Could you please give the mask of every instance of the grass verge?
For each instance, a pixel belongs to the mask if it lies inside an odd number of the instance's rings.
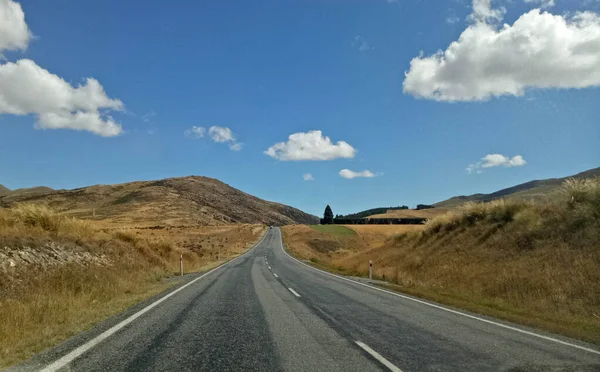
[[[179,256],[183,255],[186,273],[211,268],[226,260],[240,254],[262,235],[265,226],[241,225],[237,226],[184,229],[139,230],[133,228],[114,230],[100,229],[92,222],[79,220],[58,214],[41,205],[17,205],[10,209],[0,209],[0,320],[0,368],[10,366],[62,341],[127,308],[178,283],[176,280],[164,280],[179,272]]]
[[[387,239],[382,245],[360,245],[360,240],[342,240],[319,235],[319,247],[333,247],[329,250],[316,250],[313,242],[316,238],[311,229],[293,226],[284,228],[284,239],[291,252],[298,258],[310,261],[314,265],[336,273],[367,277],[370,259],[374,264],[374,278],[388,282],[391,289],[453,306],[600,344],[600,180],[568,180],[552,202],[538,204],[522,201],[500,200],[489,203],[470,203],[433,219],[420,231],[402,233]]]

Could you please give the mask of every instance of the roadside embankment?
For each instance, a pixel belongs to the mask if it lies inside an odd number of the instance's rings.
[[[386,239],[381,244],[362,244],[361,232],[349,239],[324,232],[318,233],[308,227],[290,226],[283,229],[285,242],[293,254],[318,266],[343,275],[368,276],[369,260],[373,260],[374,278],[387,281],[390,288],[450,305],[567,335],[600,344],[600,180],[568,180],[548,203],[534,203],[517,200],[498,200],[488,203],[469,203],[431,220],[418,231],[400,233]]]
[[[178,283],[179,282],[165,279],[179,274],[179,261],[182,254],[185,272],[205,270],[242,253],[263,235],[265,227],[261,225],[238,225],[211,227],[194,226],[173,228],[164,226],[139,229],[128,225],[120,229],[106,229],[91,221],[83,221],[58,214],[44,206],[22,204],[9,209],[0,209],[0,320],[0,367],[11,365],[90,327],[96,323]]]

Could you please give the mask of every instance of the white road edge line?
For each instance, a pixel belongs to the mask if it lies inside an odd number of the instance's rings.
[[[386,359],[381,355],[367,345],[362,342],[358,341],[355,341],[356,344],[372,356],[390,370],[394,372],[402,372],[402,370],[397,367]]]
[[[278,275],[275,273],[272,274],[277,278],[278,278]]]
[[[224,267],[249,253],[262,243],[268,232],[268,230],[257,244],[243,254],[231,260],[224,263],[193,280],[171,292],[162,297],[156,301],[105,331],[91,340],[80,346],[70,352],[41,370],[43,372],[54,372],[65,366],[86,352],[136,319],[156,306],[182,290],[210,274]]]
[[[298,293],[291,288],[289,288],[287,289],[295,295],[295,296],[300,297],[301,297]]]
[[[300,261],[286,252],[280,239],[281,250],[289,257],[298,263],[311,269],[339,279],[343,280],[375,290],[425,305],[445,311],[489,324],[490,324],[524,334],[575,348],[595,354],[600,355],[600,351],[550,337],[539,334],[507,325],[461,312],[438,305],[397,293],[363,283],[327,272],[313,267]]]

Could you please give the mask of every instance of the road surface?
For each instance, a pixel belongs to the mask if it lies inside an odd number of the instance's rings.
[[[192,280],[167,295],[153,299],[130,311],[31,359],[15,370],[115,371],[442,371],[600,371],[600,352],[596,346],[536,331],[505,322],[473,315],[342,279],[306,266],[290,256],[282,249],[280,229],[272,228],[255,248],[220,268]]]

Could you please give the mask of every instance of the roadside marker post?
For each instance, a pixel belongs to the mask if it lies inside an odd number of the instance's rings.
[[[369,281],[372,282],[372,278],[373,264],[371,259],[369,262]]]
[[[180,254],[180,276],[183,276],[183,261],[182,254]]]

